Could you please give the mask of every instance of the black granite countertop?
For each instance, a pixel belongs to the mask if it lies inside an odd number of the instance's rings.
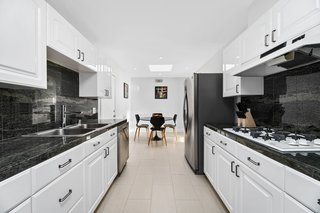
[[[227,137],[264,155],[287,166],[313,178],[320,181],[320,152],[305,152],[283,153],[268,147],[264,146],[253,141],[231,133],[223,130],[225,128],[229,128],[233,125],[210,124],[206,124],[207,127]]]
[[[84,137],[22,137],[10,139],[0,142],[0,182],[4,180],[36,165],[72,148],[86,141],[88,137],[93,138],[107,131],[112,128],[127,122],[127,119],[106,119],[104,120],[93,120],[89,123],[108,123],[109,125],[104,128]]]

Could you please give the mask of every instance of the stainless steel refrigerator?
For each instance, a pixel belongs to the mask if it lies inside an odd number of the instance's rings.
[[[204,145],[203,128],[205,123],[220,124],[229,124],[231,125],[235,123],[235,107],[234,98],[223,98],[222,74],[199,74],[195,73],[193,77],[185,79],[185,92],[183,116],[184,120],[185,136],[185,157],[191,167],[196,174],[203,174],[203,160]]]

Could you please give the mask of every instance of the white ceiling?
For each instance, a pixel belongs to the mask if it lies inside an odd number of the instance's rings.
[[[137,77],[168,76],[185,76],[196,71],[201,67],[235,36],[244,29],[247,23],[247,9],[254,0],[140,0],[46,0],[91,41],[95,44],[122,67],[126,72],[130,72],[131,76]],[[148,64],[173,64],[173,72],[169,73],[151,73],[148,69]],[[163,57],[162,61],[158,57]]]

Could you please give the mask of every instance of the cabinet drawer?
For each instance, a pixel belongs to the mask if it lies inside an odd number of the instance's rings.
[[[216,137],[214,136],[216,136],[216,132],[215,131],[208,128],[209,127],[204,127],[204,136],[208,137],[211,141],[216,141]]]
[[[31,170],[29,169],[1,182],[0,183],[0,212],[6,212],[12,209],[32,195],[31,186]]]
[[[31,198],[27,200],[15,208],[11,211],[8,213],[32,213],[31,202]]]
[[[237,152],[236,154],[237,145],[238,146],[237,142],[234,141],[220,134],[216,134],[216,141],[213,142],[215,142],[223,149],[233,155],[236,156]]]
[[[96,151],[117,135],[117,128],[114,128],[110,130],[90,140],[86,142],[85,143],[85,156],[87,156]]]
[[[80,199],[83,195],[83,180],[84,182],[83,176],[84,174],[83,163],[80,163],[69,171],[41,190],[36,194],[32,196],[32,209],[34,213],[44,213],[42,212],[50,213],[65,212],[69,212],[73,207]]]
[[[239,144],[237,152],[238,152],[238,157],[242,162],[261,175],[267,179],[278,187],[283,190],[284,188],[285,166],[259,153],[244,146]]]
[[[32,188],[33,194],[35,193],[55,179],[69,170],[78,163],[84,158],[84,149],[83,144],[81,144],[59,155],[40,164],[32,168]]]
[[[285,191],[290,195],[301,203],[315,212],[320,212],[320,182],[299,172],[287,167],[286,166],[285,187]]]

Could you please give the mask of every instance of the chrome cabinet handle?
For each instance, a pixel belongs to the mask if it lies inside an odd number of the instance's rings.
[[[115,133],[113,133],[109,135],[111,136],[111,137],[115,135]]]
[[[78,58],[76,59],[80,59],[81,57],[81,53],[80,49],[77,49],[78,53]]]
[[[273,31],[272,29],[272,42],[276,42],[275,38],[275,34],[276,30],[275,28]]]
[[[62,198],[59,199],[60,204],[61,203],[65,201],[72,193],[72,191],[73,190],[69,189],[68,193]]]
[[[107,149],[107,155],[108,157],[110,153],[109,152],[109,147],[107,147],[106,151]]]
[[[221,144],[225,146],[227,146],[227,143],[226,143],[222,141],[220,141]]]
[[[232,161],[231,164],[231,172],[234,173],[235,173],[234,168],[235,161]]]
[[[100,141],[94,144],[93,145],[94,147],[99,145],[100,143]]]
[[[211,134],[207,132],[206,131],[206,135],[210,136]]]
[[[265,36],[265,46],[268,47],[269,46],[268,41],[269,34],[268,34],[266,35]]]
[[[236,172],[235,170],[236,177],[240,177],[238,173],[238,171],[239,165],[236,165]]]
[[[236,93],[239,93],[239,84],[237,84],[236,87]]]
[[[83,51],[81,54],[82,54],[82,60],[80,61],[84,61],[85,60],[85,56]]]
[[[215,155],[215,154],[214,150],[215,146],[212,146],[212,154]]]
[[[72,162],[72,159],[69,159],[68,161],[64,163],[59,165],[58,167],[59,169],[63,168],[68,165]]]
[[[260,162],[257,162],[251,159],[251,157],[248,157],[247,160],[253,164],[257,166],[260,166]]]
[[[318,199],[318,203],[320,206],[320,199]]]
[[[105,158],[108,156],[107,151],[107,149],[104,149],[105,153],[104,159]]]
[[[109,90],[105,89],[105,96],[109,96]]]

